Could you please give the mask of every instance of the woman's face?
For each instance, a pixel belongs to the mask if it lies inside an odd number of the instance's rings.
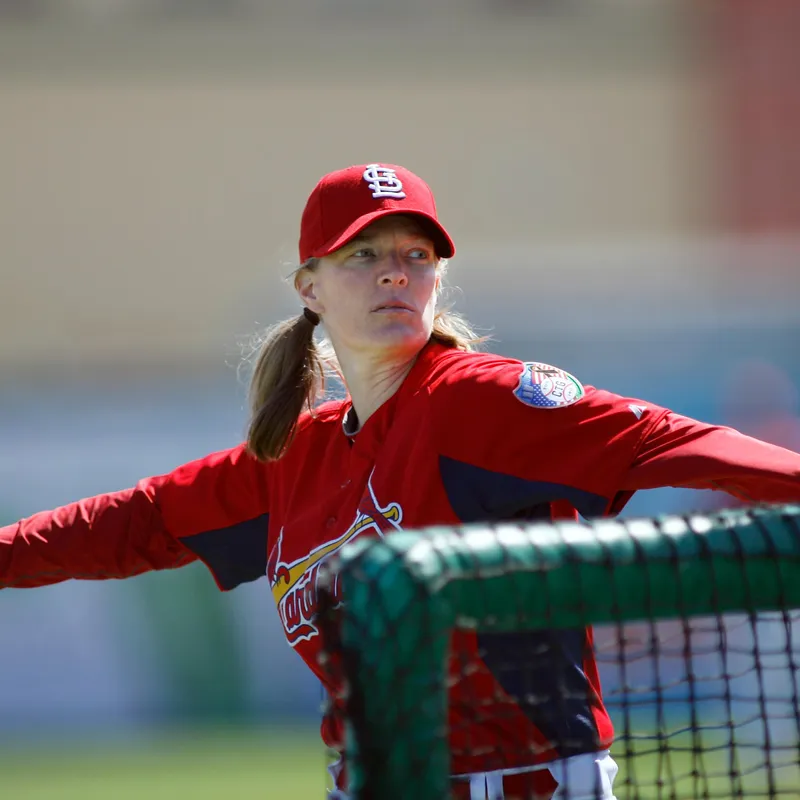
[[[305,303],[321,316],[328,335],[337,350],[345,349],[354,353],[381,353],[387,356],[403,357],[413,355],[425,345],[431,335],[439,277],[437,270],[438,261],[433,242],[413,217],[394,215],[380,219],[366,228],[354,239],[330,255],[321,259],[314,270],[300,270],[296,279],[297,290]]]

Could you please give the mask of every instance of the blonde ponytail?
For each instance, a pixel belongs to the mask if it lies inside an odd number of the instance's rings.
[[[249,390],[249,402],[251,414],[247,437],[248,450],[261,461],[278,460],[291,440],[302,410],[312,408],[318,396],[324,389],[325,366],[314,337],[316,323],[310,313],[275,324],[265,333],[254,367]]]

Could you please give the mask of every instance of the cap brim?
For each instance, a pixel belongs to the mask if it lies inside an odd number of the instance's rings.
[[[450,236],[441,223],[428,213],[419,209],[407,208],[384,208],[361,216],[356,220],[341,233],[313,252],[313,257],[319,258],[329,255],[346,244],[372,223],[379,219],[393,215],[403,215],[415,217],[423,222],[427,231],[435,245],[437,255],[442,258],[452,258],[455,254],[455,246]]]

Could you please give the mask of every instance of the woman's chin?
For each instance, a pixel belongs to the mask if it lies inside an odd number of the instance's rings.
[[[387,322],[370,333],[369,340],[372,345],[381,346],[391,349],[398,349],[414,351],[421,349],[427,341],[430,334],[423,329],[418,323],[408,324],[411,322],[391,321]]]

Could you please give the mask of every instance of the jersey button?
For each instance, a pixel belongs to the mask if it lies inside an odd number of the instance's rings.
[[[336,518],[332,516],[333,517],[329,517],[326,523],[326,528],[330,528],[334,526],[336,522]]]
[[[348,479],[343,483],[341,484],[341,488],[343,489],[350,485],[351,481],[352,480]]]

